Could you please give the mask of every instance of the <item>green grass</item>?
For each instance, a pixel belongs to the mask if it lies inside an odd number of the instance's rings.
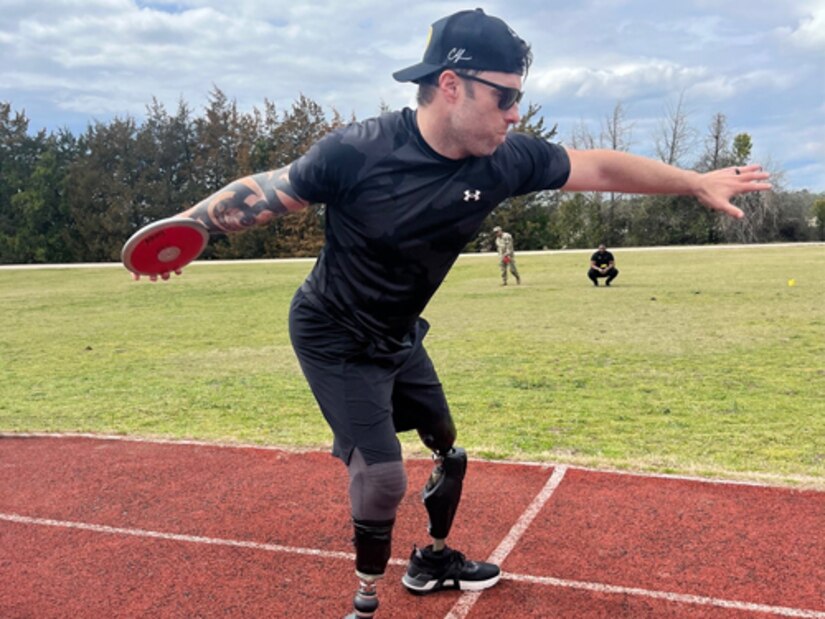
[[[424,314],[433,325],[426,343],[445,386],[459,430],[459,441],[474,456],[545,461],[624,469],[763,480],[825,488],[825,282],[822,245],[722,249],[615,250],[621,274],[612,288],[594,288],[584,276],[589,252],[519,255],[523,285],[500,287],[495,257],[462,257]],[[183,276],[164,283],[133,282],[122,269],[0,270],[0,308],[5,326],[0,334],[0,431],[88,432],[262,443],[305,447],[328,446],[331,438],[293,356],[287,332],[288,303],[311,263],[286,261],[266,264],[192,265]],[[414,433],[402,437],[406,450],[422,453]]]

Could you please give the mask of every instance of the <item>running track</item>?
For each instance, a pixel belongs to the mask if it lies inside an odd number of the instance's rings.
[[[348,611],[355,586],[344,468],[326,453],[109,437],[0,434],[0,616],[5,619],[67,617],[265,617],[340,618]],[[560,466],[471,461],[462,502],[450,541],[470,556],[501,562],[505,574],[500,585],[479,595],[452,591],[419,598],[406,593],[398,582],[413,543],[426,543],[426,515],[417,495],[431,468],[429,460],[408,461],[410,489],[400,508],[392,562],[380,589],[381,619],[477,619],[497,617],[702,618],[825,617],[825,493],[672,477],[631,475]]]

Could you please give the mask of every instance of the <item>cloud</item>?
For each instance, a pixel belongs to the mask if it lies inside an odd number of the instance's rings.
[[[672,62],[657,60],[647,61],[622,63],[597,69],[590,67],[568,67],[539,71],[530,77],[530,86],[551,97],[564,96],[572,96],[576,98],[599,97],[609,100],[654,96],[682,90],[708,75],[707,69],[700,67],[684,67]]]
[[[792,71],[782,71],[762,69],[750,71],[740,75],[730,75],[714,76],[704,80],[697,80],[690,89],[691,95],[716,101],[723,101],[746,95],[751,92],[775,92],[779,93],[785,91],[799,82],[800,76]]]
[[[825,1],[819,0],[820,1],[810,3],[807,14],[801,18],[795,28],[785,28],[779,29],[781,33],[787,36],[792,43],[802,48],[825,52]]]

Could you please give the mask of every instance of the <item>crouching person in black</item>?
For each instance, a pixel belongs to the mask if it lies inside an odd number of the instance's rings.
[[[590,267],[588,271],[588,278],[592,281],[594,286],[598,286],[598,278],[606,278],[605,286],[610,286],[612,281],[618,276],[619,272],[615,266],[615,260],[613,254],[607,250],[605,244],[601,243],[597,251],[592,254],[590,261]]]

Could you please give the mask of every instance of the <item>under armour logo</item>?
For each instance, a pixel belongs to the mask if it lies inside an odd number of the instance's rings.
[[[468,202],[472,200],[475,201],[479,201],[481,198],[481,191],[479,190],[472,191],[468,190],[464,190],[464,202]]]

